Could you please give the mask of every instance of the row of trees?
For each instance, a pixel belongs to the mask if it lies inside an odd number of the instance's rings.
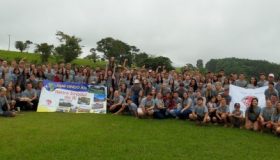
[[[155,69],[159,66],[165,66],[167,70],[173,69],[172,62],[168,57],[158,56],[153,56],[141,51],[135,46],[133,46],[119,40],[110,37],[99,40],[97,44],[96,48],[90,48],[90,54],[84,58],[90,59],[94,62],[101,60],[105,61],[111,57],[115,57],[115,61],[120,64],[126,60],[128,67],[133,65],[139,67],[145,66],[147,68]],[[65,63],[73,61],[76,58],[81,55],[82,51],[82,47],[80,43],[81,43],[82,39],[78,37],[69,35],[59,31],[56,34],[58,40],[59,40],[60,44],[56,47],[53,45],[47,43],[35,44],[35,52],[41,54],[41,58],[42,62],[47,62],[50,55],[53,55],[58,58],[63,59]],[[33,43],[30,41],[22,42],[24,41],[16,41],[15,46],[21,52],[25,51]],[[104,56],[100,56],[101,53]]]

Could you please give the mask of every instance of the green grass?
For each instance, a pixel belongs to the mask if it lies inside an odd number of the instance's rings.
[[[29,53],[23,52],[23,53],[15,51],[10,51],[0,50],[0,57],[5,60],[9,61],[16,60],[18,61],[24,58],[25,59],[30,63],[37,64],[41,64],[41,59],[40,54],[33,53]],[[99,61],[95,63],[92,63],[94,62],[88,59],[78,58],[74,60],[70,63],[74,64],[86,66],[89,66],[93,68],[98,67],[104,68],[106,64],[104,63],[106,62]],[[54,56],[50,56],[48,60],[49,63],[57,63],[57,61],[61,61],[62,60],[57,60]]]
[[[87,114],[43,113],[38,113],[26,112],[14,118],[0,118],[0,160],[13,159],[25,160],[62,159],[72,160],[81,159],[149,159],[161,160],[165,159],[169,160],[174,159],[232,159],[236,160],[241,159],[261,159],[278,160],[280,156],[279,148],[280,142],[279,138],[271,134],[262,134],[238,129],[226,128],[218,126],[197,126],[188,121],[170,120],[137,119],[129,116],[122,116]]]

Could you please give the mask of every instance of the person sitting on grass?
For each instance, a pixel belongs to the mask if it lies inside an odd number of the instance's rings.
[[[208,115],[208,111],[207,107],[203,104],[203,99],[202,97],[198,97],[197,100],[196,106],[194,107],[193,111],[189,116],[191,121],[192,120],[197,122],[197,124],[205,124],[209,122],[210,122],[210,117]]]
[[[22,99],[21,97],[20,101],[25,102],[24,108],[29,110],[33,110],[36,111],[37,109],[38,99],[36,90],[34,89],[31,82],[27,82],[25,91],[22,94]]]
[[[166,108],[164,104],[163,98],[162,97],[162,93],[158,92],[160,93],[157,93],[157,96],[155,100],[154,116],[154,118],[159,119],[163,119],[167,116],[165,116],[166,112]]]
[[[240,105],[239,103],[235,103],[234,105],[234,109],[229,116],[231,121],[231,124],[234,126],[232,127],[240,128],[241,130],[242,126],[243,122],[244,122],[243,111],[240,110]]]
[[[245,118],[246,119],[245,122],[245,128],[249,130],[253,129],[254,131],[258,131],[259,129],[259,121],[258,121],[260,116],[261,110],[261,109],[258,105],[258,100],[257,98],[253,98],[251,102],[251,105],[246,109]]]
[[[259,120],[260,120],[260,128],[262,132],[264,128],[268,128],[270,130],[273,128],[272,123],[272,116],[274,112],[274,109],[272,104],[270,100],[267,100],[266,103],[266,107],[262,108]]]
[[[125,109],[125,105],[123,105],[124,101],[124,97],[120,95],[119,91],[117,89],[114,93],[114,95],[112,100],[112,104],[109,108],[109,111],[114,114],[121,114],[124,110]]]
[[[136,104],[133,102],[131,98],[127,98],[126,102],[127,103],[122,105],[126,105],[124,106],[128,108],[126,109],[128,109],[130,114],[136,117],[138,116],[137,113],[137,108],[138,108]]]
[[[187,92],[183,93],[183,98],[182,105],[183,109],[180,111],[179,116],[180,119],[189,119],[189,114],[191,114],[193,109],[192,106],[193,103],[191,97],[190,99],[189,94],[190,93]]]
[[[6,97],[6,91],[7,91],[5,87],[1,87],[0,90],[0,116],[9,117],[14,117],[16,116],[15,112],[10,111],[10,106]]]
[[[209,113],[209,115],[211,122],[217,124],[217,120],[216,111],[218,107],[216,102],[217,102],[216,96],[212,96],[214,97],[211,97],[211,99],[207,104],[208,109]]]
[[[224,124],[225,127],[229,126],[228,125],[229,120],[229,116],[230,112],[229,107],[227,104],[226,100],[223,96],[220,103],[220,105],[217,109],[216,113],[217,119],[219,123]]]
[[[274,111],[272,118],[273,131],[276,135],[280,135],[280,102],[278,102]]]
[[[139,118],[143,118],[147,116],[149,116],[149,117],[153,116],[154,103],[153,96],[150,92],[147,96],[148,97],[146,97],[142,99],[138,109],[137,110],[138,116]]]

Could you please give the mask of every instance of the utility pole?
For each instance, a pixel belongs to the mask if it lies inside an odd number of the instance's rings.
[[[11,35],[10,34],[8,35],[9,39],[8,50],[9,52],[10,50],[10,39]]]

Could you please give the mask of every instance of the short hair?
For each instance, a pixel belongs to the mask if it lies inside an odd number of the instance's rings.
[[[202,100],[203,102],[203,98],[202,97],[199,97],[198,96],[197,101]]]

